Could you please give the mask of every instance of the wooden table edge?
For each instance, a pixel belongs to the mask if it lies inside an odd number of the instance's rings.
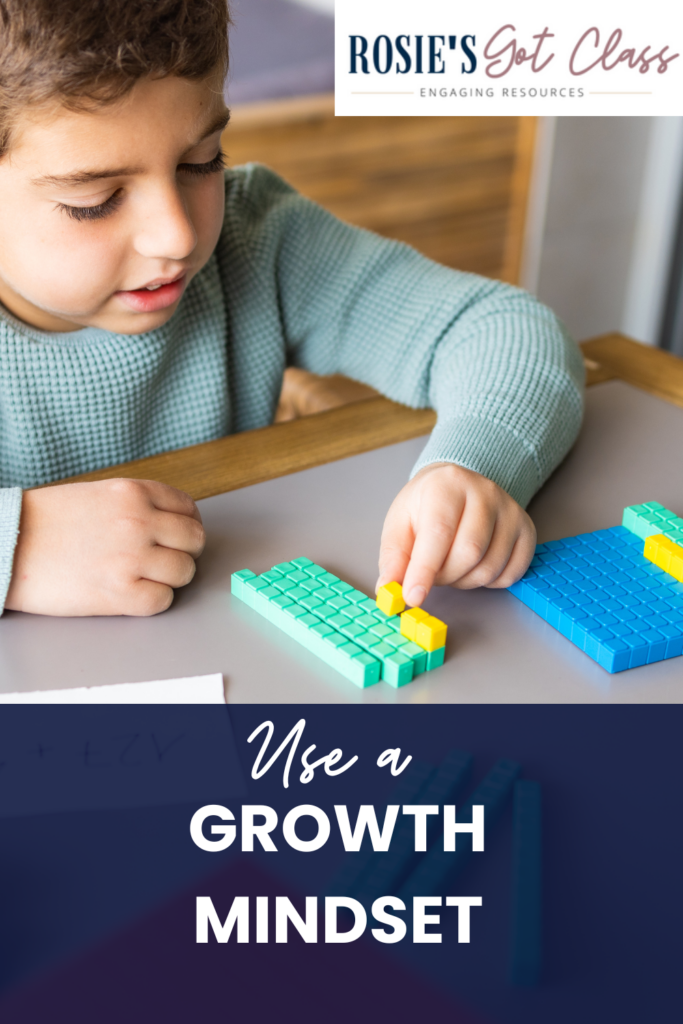
[[[209,497],[428,434],[436,421],[435,413],[428,409],[414,410],[377,396],[292,421],[234,435],[71,477],[68,482],[103,480],[118,477],[157,480],[186,491],[196,500]],[[616,332],[588,340],[581,345],[586,365],[588,386],[612,379],[620,379],[683,408],[683,360],[661,350],[640,344]]]

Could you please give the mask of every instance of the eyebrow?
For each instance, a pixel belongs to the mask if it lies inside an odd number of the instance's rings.
[[[47,175],[32,179],[32,184],[39,187],[48,186],[78,186],[102,179],[130,176],[141,173],[141,169],[137,167],[123,167],[79,171],[60,175]],[[193,148],[218,131],[222,131],[227,125],[230,119],[230,113],[229,109],[225,109],[213,119],[199,137],[189,148]]]

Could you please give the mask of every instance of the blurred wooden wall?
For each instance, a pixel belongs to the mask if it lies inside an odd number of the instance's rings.
[[[296,188],[347,221],[407,242],[440,263],[517,283],[519,275],[527,198],[532,165],[536,123],[535,118],[495,117],[334,117],[333,96],[323,95],[235,108],[222,142],[231,166],[257,160],[273,168]]]

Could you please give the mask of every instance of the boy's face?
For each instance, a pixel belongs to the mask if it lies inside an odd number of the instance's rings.
[[[138,334],[159,327],[171,317],[189,280],[205,265],[217,243],[223,220],[224,188],[220,157],[220,136],[227,119],[219,78],[215,77],[200,81],[172,78],[141,80],[122,101],[88,112],[70,112],[61,107],[28,111],[20,118],[9,150],[0,160],[0,300],[18,318],[45,331],[68,331],[91,325],[121,334]]]

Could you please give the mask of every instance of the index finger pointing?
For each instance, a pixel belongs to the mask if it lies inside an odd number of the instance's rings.
[[[405,572],[410,560],[410,556],[414,541],[414,537],[409,514],[404,502],[396,500],[390,509],[386,517],[382,532],[379,560],[379,576],[375,590],[389,582],[394,581],[401,583],[404,579]]]
[[[436,508],[433,503],[422,501],[415,532],[415,541],[403,584],[403,594],[407,604],[414,607],[421,605],[431,588],[451,549],[461,516],[464,502],[455,502],[451,501],[440,502]]]

